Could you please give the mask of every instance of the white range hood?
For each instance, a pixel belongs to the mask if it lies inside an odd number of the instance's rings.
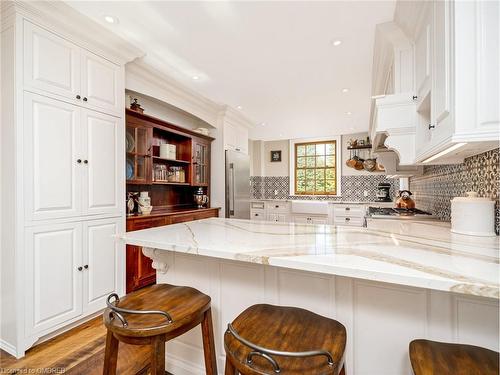
[[[379,163],[385,166],[387,174],[402,176],[407,176],[422,172],[421,168],[415,167],[415,136],[417,120],[417,109],[413,89],[414,56],[413,45],[400,28],[393,22],[377,25],[372,87],[373,97],[370,130],[374,153],[378,155]]]

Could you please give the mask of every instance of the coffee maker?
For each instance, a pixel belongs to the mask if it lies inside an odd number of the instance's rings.
[[[203,188],[201,188],[201,187],[197,189],[194,194],[194,200],[197,205],[198,208],[203,208],[207,206],[209,200],[208,195],[205,194]]]
[[[379,183],[377,188],[376,197],[376,201],[381,202],[391,202],[392,200],[390,196],[390,192],[391,184],[389,183]]]

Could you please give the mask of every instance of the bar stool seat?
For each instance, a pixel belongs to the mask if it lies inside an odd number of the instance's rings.
[[[164,375],[165,369],[165,342],[175,338],[201,324],[205,360],[206,374],[217,375],[215,349],[211,313],[211,301],[210,297],[191,287],[157,284],[134,292],[121,299],[115,294],[108,296],[108,308],[104,310],[103,318],[107,331],[104,371],[105,375],[112,375],[116,373],[116,365],[119,341],[134,345],[151,345],[151,375]]]
[[[415,375],[499,375],[499,353],[494,351],[479,347],[470,345],[447,343],[419,339],[411,342],[409,348],[410,361]]]
[[[233,375],[239,373],[246,375],[279,374],[295,375],[344,374],[343,364],[346,341],[346,329],[341,323],[300,308],[275,306],[264,304],[258,304],[250,307],[243,312],[229,325],[224,337],[224,342],[226,353],[226,375]]]

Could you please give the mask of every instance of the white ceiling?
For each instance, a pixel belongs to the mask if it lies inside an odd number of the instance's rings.
[[[323,2],[253,1],[249,2],[125,1],[68,1],[70,5],[104,25],[147,52],[147,62],[214,101],[235,107],[242,106],[241,112],[257,124],[250,134],[253,139],[267,139],[298,138],[351,133],[368,130],[374,36],[376,24],[392,20],[396,1],[337,1]],[[117,24],[109,24],[104,21],[104,14],[119,18]],[[341,40],[342,44],[336,48],[331,43],[335,40]],[[342,88],[349,88],[349,93],[342,93]]]

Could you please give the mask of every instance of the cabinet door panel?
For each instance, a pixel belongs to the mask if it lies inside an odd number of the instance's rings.
[[[105,302],[108,295],[118,291],[122,274],[123,265],[123,261],[119,253],[119,244],[114,237],[118,232],[119,223],[117,219],[110,219],[106,220],[97,220],[86,223],[84,227],[84,242],[86,250],[83,263],[89,267],[84,269],[84,309],[86,312],[95,311],[101,308],[105,307]]]
[[[88,162],[83,164],[86,172],[86,183],[84,195],[84,208],[87,214],[115,213],[119,213],[121,200],[118,198],[126,196],[120,193],[125,181],[124,180],[123,169],[121,161],[123,157],[123,131],[121,126],[120,119],[110,116],[91,111],[84,110],[82,118],[84,138],[84,160]]]
[[[450,111],[450,45],[451,39],[450,16],[450,3],[443,1],[434,1],[434,8],[433,47],[433,65],[432,70],[433,74],[432,101],[433,106],[432,111],[432,122],[437,126],[449,115]]]
[[[119,113],[124,111],[119,109],[121,108],[120,92],[123,97],[123,91],[120,85],[120,77],[121,71],[120,67],[102,58],[87,51],[82,51],[82,96],[87,99],[86,104],[91,108],[110,111]]]
[[[80,88],[80,51],[79,47],[60,37],[27,21],[24,24],[24,85],[66,97],[75,100]]]
[[[27,251],[26,264],[26,284],[27,288],[26,301],[26,326],[28,334],[38,333],[56,326],[81,314],[82,310],[82,297],[81,293],[82,279],[82,271],[76,269],[82,265],[81,252],[81,223],[76,223],[64,224],[33,228],[27,231],[26,246]]]
[[[81,139],[79,110],[76,106],[34,94],[25,94],[24,122],[25,134],[25,162],[24,167],[26,186],[26,215],[28,220],[33,220],[74,216],[80,215],[81,210],[81,192],[82,163],[77,162],[82,158],[80,145]]]
[[[432,21],[431,16],[432,15],[431,10],[432,3],[430,3],[425,5],[424,15],[422,23],[415,37],[415,71],[416,89],[419,97],[423,98],[430,89],[431,63],[431,40],[432,32],[431,25]]]

